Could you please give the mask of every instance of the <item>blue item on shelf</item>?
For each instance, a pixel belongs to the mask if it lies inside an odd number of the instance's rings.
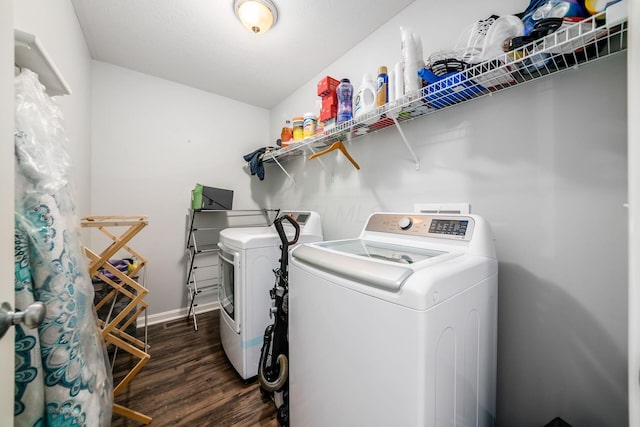
[[[462,72],[454,72],[448,73],[442,76],[438,76],[427,68],[423,68],[418,71],[418,75],[429,84],[424,90],[425,100],[430,106],[437,109],[446,107],[470,98],[485,91],[486,89],[469,78]]]
[[[543,19],[550,18],[577,17],[587,17],[588,13],[584,9],[584,0],[531,0],[529,5],[523,13],[522,19],[524,26],[524,35],[527,36],[532,32],[537,22]]]

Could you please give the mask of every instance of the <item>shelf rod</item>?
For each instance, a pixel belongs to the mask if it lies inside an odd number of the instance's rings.
[[[416,170],[420,170],[420,163],[418,158],[416,154],[409,143],[396,117],[395,116],[392,118],[401,137],[404,143],[414,160],[416,165]]]
[[[297,183],[295,181],[291,176],[281,164],[277,159],[276,157],[272,157],[272,158],[275,162],[285,174],[294,185]]]

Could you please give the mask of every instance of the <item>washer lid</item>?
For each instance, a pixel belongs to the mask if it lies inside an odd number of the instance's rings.
[[[412,264],[440,255],[445,254],[446,252],[429,249],[403,246],[380,242],[357,239],[333,241],[318,243],[317,245],[334,251],[372,259],[381,260],[401,264]]]
[[[282,244],[274,226],[268,227],[257,227],[229,228],[222,230],[220,233],[219,241],[225,246],[237,249],[245,249],[269,247],[278,247]],[[300,243],[316,242],[322,240],[322,236],[307,232],[302,230],[299,239]],[[284,229],[288,239],[292,239],[295,235],[295,231],[293,227],[289,225],[285,225]]]
[[[402,284],[415,272],[412,264],[449,254],[445,252],[422,248],[408,247],[379,242],[368,241],[360,239],[338,241],[322,242],[300,246],[293,251],[292,256],[306,263],[317,267],[336,275],[372,285],[383,289],[395,291],[401,288]]]
[[[220,232],[220,243],[228,247],[233,247],[237,249],[244,249],[265,247],[278,245],[280,241],[278,235],[272,227],[247,227],[243,228],[231,228],[225,229]]]

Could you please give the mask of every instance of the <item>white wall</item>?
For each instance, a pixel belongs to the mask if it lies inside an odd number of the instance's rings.
[[[269,114],[267,110],[108,64],[93,61],[93,158],[92,215],[148,215],[149,225],[132,242],[132,246],[149,260],[146,284],[150,291],[148,299],[150,315],[186,307],[184,284],[185,216],[190,205],[190,192],[196,183],[234,190],[234,209],[254,209],[262,206],[263,195],[249,192],[250,182],[258,179],[249,175],[241,156],[267,144]]]
[[[65,133],[69,141],[68,148],[73,164],[73,171],[76,208],[79,218],[90,213],[91,171],[91,58],[70,0],[14,0],[14,23],[16,28],[36,35],[71,88],[72,94],[56,98],[64,115]]]
[[[321,214],[326,238],[335,239],[356,236],[370,211],[410,211],[419,202],[471,202],[473,212],[487,218],[494,228],[500,265],[499,294],[498,426],[542,426],[558,415],[573,426],[627,426],[627,213],[623,205],[627,200],[626,91],[626,57],[621,55],[491,96],[405,124],[403,128],[422,164],[418,172],[394,128],[352,141],[349,150],[363,169],[356,171],[337,152],[323,157],[327,172],[317,162],[298,159],[285,164],[298,184],[294,186],[274,164],[266,169],[270,204],[318,210]],[[418,0],[271,111],[271,135],[276,135],[284,119],[314,107],[317,80],[325,74],[359,80],[364,72],[375,73],[378,66],[400,61],[399,25],[407,25],[421,33],[425,55],[451,45],[465,26],[492,13],[519,12],[529,2],[469,2],[446,9],[442,2]]]

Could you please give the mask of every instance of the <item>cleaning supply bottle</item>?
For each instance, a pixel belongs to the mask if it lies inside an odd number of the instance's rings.
[[[395,80],[394,81],[395,97],[394,95],[395,100],[400,100],[404,95],[404,62],[399,62],[395,64],[394,73]]]
[[[395,70],[391,68],[388,72],[388,103],[390,104],[394,104],[396,99],[396,81]]]
[[[303,121],[303,138],[309,138],[315,136],[316,126],[316,116],[313,112],[305,113]]]
[[[293,141],[299,141],[303,140],[304,136],[304,117],[300,116],[298,116],[293,118]]]
[[[388,81],[387,66],[381,66],[378,71],[377,84],[376,101],[376,105],[379,107],[385,105],[388,101],[389,97],[388,88]]]
[[[340,83],[336,89],[336,92],[338,100],[337,123],[341,123],[352,119],[352,107],[353,87],[348,78],[343,78]]]
[[[365,74],[356,94],[354,105],[354,117],[359,117],[375,108],[376,102],[376,86],[369,74]]]

